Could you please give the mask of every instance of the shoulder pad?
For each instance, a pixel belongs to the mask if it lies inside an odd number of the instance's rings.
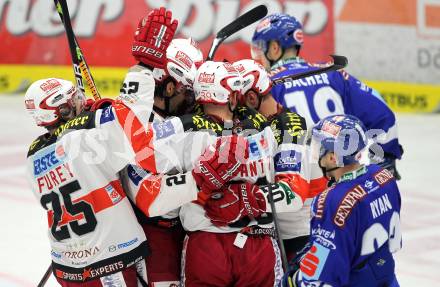
[[[89,111],[84,111],[79,115],[72,119],[68,121],[64,124],[57,128],[57,129],[54,134],[58,137],[64,133],[68,130],[71,130],[90,129],[95,127],[95,112]]]
[[[210,119],[203,115],[192,114],[188,114],[179,117],[182,122],[183,127],[185,131],[189,131],[208,130],[219,135],[221,135],[222,129],[223,131],[223,126]]]
[[[288,111],[283,111],[279,114],[270,119],[270,125],[274,134],[278,144],[285,143],[292,143],[301,144],[305,134],[307,128],[305,119],[296,113]]]
[[[27,157],[29,157],[36,153],[39,150],[43,148],[56,140],[56,137],[51,137],[49,133],[46,133],[40,136],[32,142],[28,150]]]

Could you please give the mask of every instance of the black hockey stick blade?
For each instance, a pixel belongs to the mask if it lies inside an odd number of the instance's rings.
[[[345,56],[335,55],[330,55],[333,59],[333,63],[329,65],[314,70],[310,70],[305,72],[292,75],[288,75],[283,77],[277,78],[272,80],[273,84],[280,84],[291,81],[303,78],[310,76],[327,72],[332,71],[339,70],[344,68],[348,65],[348,61],[346,57]]]
[[[227,38],[233,34],[263,18],[267,15],[268,11],[266,5],[259,5],[240,16],[235,20],[224,27],[217,33],[215,38],[212,43],[206,60],[212,60],[219,45]]]
[[[235,20],[221,29],[217,34],[217,38],[226,38],[230,36],[240,30],[252,24],[266,16],[268,12],[266,5],[259,5],[240,16]]]

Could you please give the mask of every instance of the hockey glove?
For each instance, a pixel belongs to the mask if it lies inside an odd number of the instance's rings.
[[[172,12],[167,10],[163,6],[159,9],[155,9],[152,11],[145,17],[141,19],[136,30],[132,47],[132,54],[136,60],[154,68],[164,69],[166,65],[166,51],[173,38],[178,25],[178,21],[172,18]]]
[[[231,184],[219,191],[212,194],[211,198],[206,202],[205,207],[206,216],[210,219],[213,224],[217,226],[225,226],[246,218],[252,219],[260,217],[262,214],[266,212],[266,201],[263,192],[255,185],[248,183],[234,183],[236,184]]]
[[[295,256],[289,263],[288,269],[285,273],[282,280],[282,285],[280,285],[284,287],[288,287],[290,286],[289,282],[289,278],[294,282],[296,281],[295,278],[300,267],[302,261],[306,256],[311,248],[312,245],[309,241],[301,250],[297,252]],[[305,259],[309,261],[311,260],[313,261],[312,257]],[[308,265],[307,262],[306,265]]]
[[[217,190],[221,188],[241,171],[248,157],[247,140],[241,136],[233,135],[229,136],[219,137],[214,145],[209,146],[198,160],[195,167],[192,172],[195,180],[201,191]]]

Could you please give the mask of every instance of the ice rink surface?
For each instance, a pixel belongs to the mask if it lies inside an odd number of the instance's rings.
[[[0,287],[36,286],[50,263],[50,249],[46,233],[47,227],[46,213],[31,192],[25,177],[25,160],[28,147],[33,139],[44,131],[36,127],[25,112],[21,96],[0,96],[0,232]],[[401,216],[403,237],[403,249],[397,253],[397,275],[401,285],[405,287],[418,286],[440,286],[440,191],[438,186],[440,181],[440,115],[405,115],[398,115],[400,139],[405,150],[404,159],[397,165],[403,179],[399,183],[403,203]],[[58,286],[52,277],[45,286]]]

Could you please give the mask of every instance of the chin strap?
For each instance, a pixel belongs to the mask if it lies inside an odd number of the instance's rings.
[[[321,169],[323,174],[329,181],[327,185],[329,187],[335,183],[336,181],[334,177],[328,176],[328,173],[335,170],[339,169],[340,167],[337,166],[329,169],[326,168],[321,165],[321,161],[322,157],[320,158],[319,159],[318,164],[320,168]]]

